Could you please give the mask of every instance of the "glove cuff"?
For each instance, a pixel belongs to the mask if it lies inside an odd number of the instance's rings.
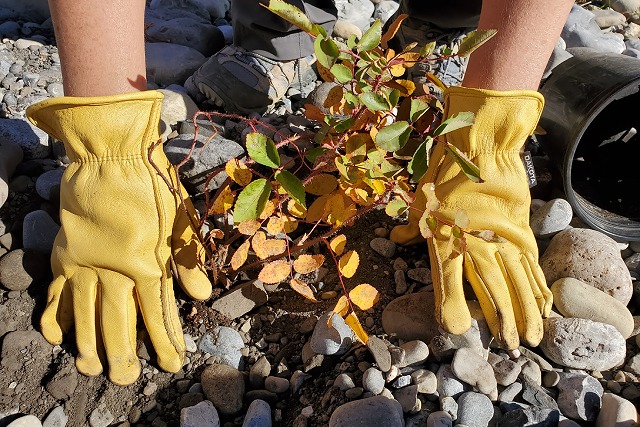
[[[447,141],[470,155],[485,153],[509,151],[520,151],[527,137],[533,133],[540,117],[544,106],[544,98],[539,92],[527,90],[501,91],[458,87],[449,87],[444,91],[445,101],[445,108],[444,115],[445,119],[453,116],[461,112],[472,112],[476,118],[473,125],[452,132],[446,135]]]
[[[67,154],[71,161],[102,161],[146,157],[150,146],[159,139],[159,123],[163,94],[157,91],[144,91],[111,96],[89,97],[62,97],[49,99],[30,106],[27,110],[27,117],[33,124],[64,143]]]

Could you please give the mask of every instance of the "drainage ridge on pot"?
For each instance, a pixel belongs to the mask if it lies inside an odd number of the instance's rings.
[[[546,102],[540,123],[546,134],[539,137],[545,151],[558,169],[562,172],[564,189],[568,199],[577,215],[590,226],[619,240],[640,241],[640,113],[640,60],[623,55],[599,52],[585,48],[569,49],[574,56],[556,67],[540,89]]]

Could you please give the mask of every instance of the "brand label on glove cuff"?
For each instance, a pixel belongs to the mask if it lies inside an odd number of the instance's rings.
[[[528,151],[524,151],[521,155],[524,164],[529,185],[530,188],[535,186],[537,183],[536,175],[533,161],[531,153]]]

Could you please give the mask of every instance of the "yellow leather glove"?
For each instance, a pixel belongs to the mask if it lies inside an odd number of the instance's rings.
[[[113,96],[84,98],[66,97],[50,99],[31,106],[27,111],[30,121],[51,135],[63,141],[71,163],[63,174],[60,190],[60,218],[62,227],[56,238],[51,259],[54,279],[49,288],[47,304],[41,320],[42,333],[50,343],[57,344],[74,323],[78,352],[76,363],[79,372],[91,376],[100,374],[104,368],[100,358],[106,355],[110,381],[120,385],[132,384],[140,375],[140,364],[136,355],[136,320],[139,307],[162,369],[173,373],[182,368],[185,346],[173,291],[170,263],[173,258],[181,286],[194,299],[207,299],[211,292],[211,285],[202,263],[204,253],[189,219],[179,200],[149,161],[148,150],[159,138],[158,128],[162,96],[160,92],[150,91]],[[182,188],[160,146],[153,151],[152,160],[176,188]],[[195,215],[193,208],[187,198],[188,214]]]
[[[444,144],[437,144],[430,159],[429,167],[418,188],[429,182],[435,183],[435,193],[442,205],[433,215],[452,224],[459,209],[465,210],[470,220],[469,229],[490,230],[507,240],[503,243],[493,243],[468,235],[466,253],[451,259],[447,244],[451,230],[449,226],[439,226],[433,239],[427,239],[433,277],[437,319],[445,330],[454,334],[464,333],[470,326],[471,317],[465,299],[462,280],[464,275],[473,288],[492,333],[500,343],[510,349],[518,348],[520,338],[525,344],[538,346],[543,334],[542,317],[549,314],[553,298],[538,263],[538,251],[535,239],[529,226],[530,192],[520,152],[526,139],[534,130],[541,114],[544,101],[541,94],[531,91],[496,91],[451,87],[445,91],[445,119],[466,110],[475,114],[474,125],[446,134],[447,141],[461,150],[479,167],[483,183],[474,183],[464,175],[451,156],[445,154]],[[425,205],[425,195],[417,190],[417,198],[410,211],[408,225],[395,227],[390,238],[400,244],[414,243],[420,236],[418,222]]]

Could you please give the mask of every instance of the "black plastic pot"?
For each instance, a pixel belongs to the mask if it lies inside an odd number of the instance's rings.
[[[539,138],[545,150],[562,174],[565,193],[576,214],[590,226],[620,240],[636,241],[640,239],[640,60],[623,55],[599,52],[589,49],[582,48],[570,50],[574,56],[556,67],[541,88],[546,104],[540,123],[546,134]]]

